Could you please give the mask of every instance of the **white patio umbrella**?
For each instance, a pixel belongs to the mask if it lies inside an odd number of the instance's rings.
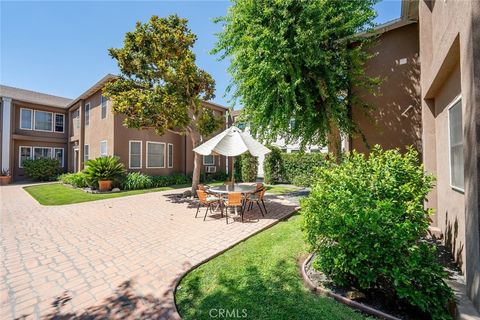
[[[194,152],[203,155],[213,155],[217,154],[231,157],[235,157],[248,151],[252,155],[256,157],[268,154],[270,150],[252,137],[249,133],[243,132],[235,126],[232,126],[204,143],[193,149]],[[232,169],[232,183],[234,180],[234,174]]]

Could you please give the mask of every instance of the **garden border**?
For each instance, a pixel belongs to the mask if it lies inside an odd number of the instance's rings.
[[[185,271],[177,277],[174,285],[173,294],[174,315],[172,315],[172,319],[182,319],[177,307],[176,294],[178,286],[185,276],[202,265],[217,257],[241,243],[262,232],[274,226],[280,222],[288,220],[292,216],[300,211],[300,206],[297,206],[293,211],[287,214],[283,217],[264,227],[258,230],[239,241],[234,243],[211,256],[198,263],[194,265],[189,269]]]
[[[352,300],[321,287],[316,286],[313,282],[308,276],[306,272],[306,266],[311,260],[314,254],[310,254],[301,265],[301,274],[305,285],[308,289],[314,293],[330,297],[341,303],[365,313],[371,315],[385,319],[390,320],[401,320],[401,319],[371,307]]]

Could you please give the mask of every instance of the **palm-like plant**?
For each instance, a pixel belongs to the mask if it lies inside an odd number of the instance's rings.
[[[95,184],[102,180],[112,180],[125,174],[125,168],[118,157],[112,156],[105,156],[94,159],[89,160],[85,163],[85,167],[84,172],[86,174],[87,180],[90,184]]]

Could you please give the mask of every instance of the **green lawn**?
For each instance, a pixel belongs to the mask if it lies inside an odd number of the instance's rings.
[[[332,299],[315,295],[306,289],[299,274],[299,265],[303,257],[307,256],[307,251],[300,228],[300,216],[296,215],[285,222],[281,222],[275,226],[239,244],[232,249],[195,269],[182,280],[176,294],[176,299],[181,316],[185,319],[209,319],[217,314],[219,309],[228,310],[236,310],[242,316],[244,309],[248,319],[270,319],[274,320],[307,319],[365,319],[365,317],[349,308],[336,302]]]
[[[148,189],[126,191],[122,191],[117,193],[99,194],[95,194],[87,193],[79,189],[77,189],[58,183],[53,184],[49,184],[26,187],[24,189],[42,205],[61,205],[78,203],[106,199],[115,198],[146,193],[152,192],[169,190],[191,186],[190,184],[180,185],[176,185],[168,187],[164,187]]]
[[[291,185],[266,185],[267,193],[279,195],[281,194],[285,194],[296,191],[297,191],[303,188]]]

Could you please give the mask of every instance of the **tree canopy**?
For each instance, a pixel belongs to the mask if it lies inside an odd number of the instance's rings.
[[[179,18],[176,14],[165,18],[154,16],[146,23],[137,23],[134,31],[126,33],[122,48],[109,48],[109,55],[117,61],[121,73],[116,80],[106,84],[103,90],[104,95],[111,99],[113,111],[124,115],[124,125],[131,128],[144,129],[153,129],[161,136],[167,131],[190,135],[193,147],[198,145],[202,137],[206,138],[221,127],[224,120],[202,104],[202,100],[209,100],[213,98],[215,84],[213,78],[205,71],[199,68],[195,62],[195,56],[191,49],[196,41],[196,37],[187,26],[187,19]],[[195,190],[200,178],[201,157],[195,153],[194,168],[191,189]]]
[[[220,59],[230,59],[229,71],[233,78],[227,90],[232,91],[233,101],[243,105],[243,117],[249,123],[254,134],[258,134],[268,140],[273,140],[280,136],[290,141],[301,141],[303,145],[310,144],[325,144],[329,135],[334,132],[347,133],[354,131],[355,126],[349,115],[351,105],[365,105],[352,89],[352,83],[357,88],[364,88],[371,91],[379,81],[364,74],[364,65],[370,56],[365,49],[366,45],[372,41],[366,37],[355,37],[359,33],[365,31],[372,27],[376,14],[372,7],[378,0],[357,0],[353,1],[337,0],[232,0],[233,4],[225,17],[217,18],[215,22],[223,24],[224,28],[218,35],[218,40],[212,53],[221,54]]]
[[[126,33],[123,48],[109,48],[109,53],[112,58],[116,59],[121,73],[116,81],[107,84],[104,89],[104,94],[112,100],[113,110],[126,116],[124,124],[129,127],[136,128],[154,128],[158,134],[163,134],[168,130],[186,132],[190,129],[198,129],[196,124],[205,122],[191,121],[202,118],[205,109],[200,101],[213,99],[215,84],[213,78],[205,71],[197,67],[195,63],[195,56],[191,49],[196,41],[196,37],[187,26],[187,20],[173,15],[166,18],[161,18],[154,16],[146,23],[137,22],[135,30]],[[206,122],[214,129],[219,129],[215,125],[211,126],[211,122]],[[204,129],[200,128],[203,133],[211,133]]]

